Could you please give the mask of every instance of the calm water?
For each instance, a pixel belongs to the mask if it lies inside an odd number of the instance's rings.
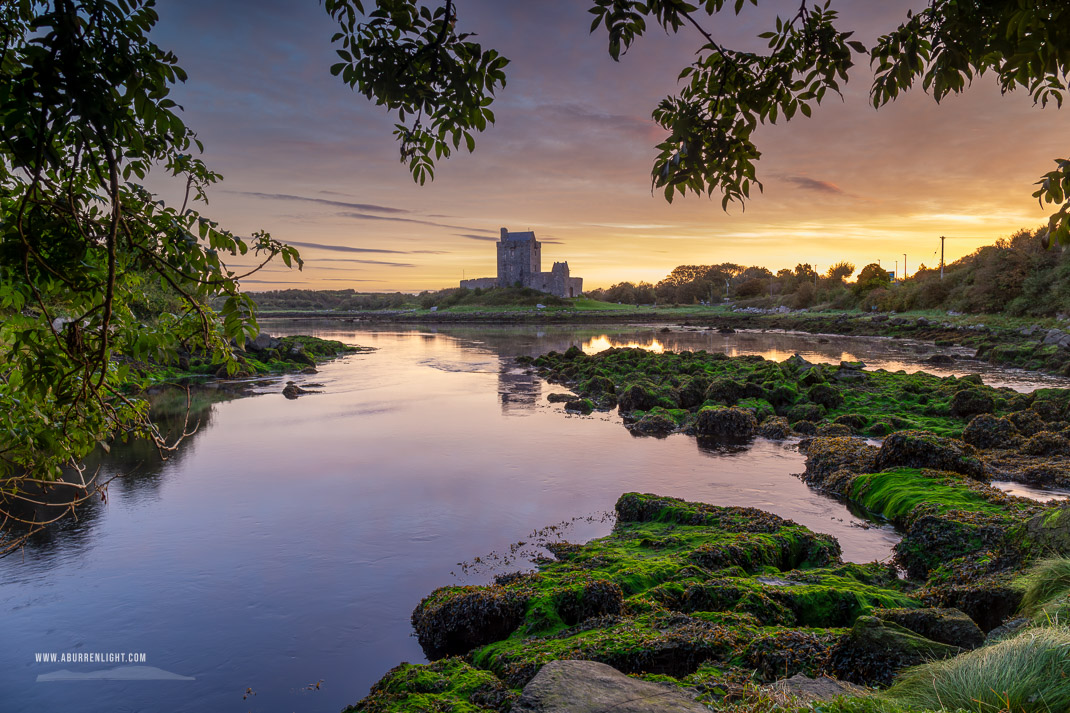
[[[756,353],[781,360],[797,351],[813,361],[865,360],[871,368],[916,370],[932,349],[904,342],[778,334],[736,334],[627,328],[445,328],[367,329],[335,323],[278,324],[264,327],[275,334],[309,333],[378,348],[325,365],[319,374],[297,379],[323,384],[323,393],[287,401],[277,383],[258,396],[213,404],[201,429],[170,462],[160,463],[143,449],[112,453],[101,471],[129,473],[112,484],[108,502],[87,508],[79,519],[35,541],[23,554],[0,561],[0,711],[334,711],[361,698],[376,679],[401,660],[423,661],[407,619],[418,600],[438,585],[487,581],[488,571],[463,573],[458,563],[507,548],[542,526],[579,517],[563,537],[578,542],[607,533],[612,523],[601,517],[624,491],[639,490],[722,504],[760,507],[840,538],[847,560],[885,559],[898,537],[888,528],[870,527],[833,500],[812,492],[791,474],[801,472],[804,459],[789,445],[759,440],[747,451],[703,450],[688,436],[633,438],[615,415],[567,416],[544,398],[554,388],[514,367],[512,357],[579,345],[591,353],[611,345]],[[35,653],[144,653],[152,675],[179,675],[185,680],[39,681],[64,669],[80,674],[116,668],[108,663],[37,663]],[[1066,382],[959,361],[954,373],[981,372],[988,383],[1026,389]]]

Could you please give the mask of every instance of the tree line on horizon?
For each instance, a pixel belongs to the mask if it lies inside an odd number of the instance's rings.
[[[856,309],[886,311],[941,309],[970,313],[1006,313],[1013,316],[1050,316],[1070,312],[1070,255],[1061,248],[1048,248],[1042,230],[1020,230],[945,266],[942,280],[939,267],[929,268],[922,264],[912,276],[894,281],[887,270],[875,262],[863,267],[853,281],[849,279],[855,272],[855,265],[845,261],[837,262],[821,275],[806,263],[774,273],[765,267],[723,263],[715,265],[680,265],[657,284],[620,282],[609,288],[588,291],[589,298],[624,304],[711,304],[730,300],[737,305],[764,308],[786,306],[793,309]]]

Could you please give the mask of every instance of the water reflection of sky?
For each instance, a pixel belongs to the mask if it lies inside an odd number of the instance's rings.
[[[101,463],[103,473],[128,472],[108,499],[27,548],[24,557],[0,560],[0,607],[6,612],[0,660],[0,708],[7,710],[226,710],[239,706],[246,686],[256,690],[255,711],[337,710],[363,697],[371,684],[397,662],[423,660],[407,620],[414,605],[436,586],[457,583],[457,563],[507,546],[544,525],[610,509],[620,493],[634,489],[721,504],[758,506],[840,538],[847,558],[858,562],[886,556],[898,537],[887,528],[875,528],[798,480],[804,458],[789,445],[760,440],[748,450],[714,449],[682,434],[663,439],[633,437],[614,415],[568,416],[545,400],[550,388],[513,358],[602,342],[785,355],[798,351],[813,361],[861,358],[872,366],[896,361],[916,367],[925,354],[886,340],[821,344],[807,335],[662,333],[653,328],[471,326],[367,329],[336,323],[267,324],[271,333],[310,333],[379,349],[324,365],[316,375],[294,377],[294,381],[322,383],[322,393],[288,401],[278,391],[210,406],[210,418],[174,458],[161,464],[149,454],[119,449]],[[127,682],[33,683],[47,669],[32,662],[34,651],[146,651],[149,664],[197,680],[145,685]],[[609,522],[577,522],[565,536],[578,542],[607,533]],[[313,694],[302,689],[321,678],[325,684]],[[1007,377],[991,370],[985,379]]]

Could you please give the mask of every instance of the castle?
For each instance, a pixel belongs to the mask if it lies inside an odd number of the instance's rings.
[[[549,272],[541,272],[541,243],[537,241],[533,231],[511,233],[505,228],[501,228],[500,239],[497,243],[497,277],[462,280],[460,286],[468,289],[519,286],[528,287],[562,297],[575,297],[582,294],[582,278],[570,277],[568,262],[555,262]]]

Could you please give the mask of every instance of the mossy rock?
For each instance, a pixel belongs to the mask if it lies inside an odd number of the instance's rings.
[[[590,378],[580,382],[578,389],[579,393],[585,396],[594,397],[598,397],[607,394],[611,395],[616,393],[616,388],[612,380],[604,376],[594,376]]]
[[[573,399],[566,402],[564,407],[566,411],[574,413],[585,414],[590,414],[595,410],[596,405],[590,398],[580,398],[578,399]]]
[[[875,610],[874,615],[883,621],[896,623],[919,635],[934,641],[968,650],[981,646],[985,640],[985,634],[972,619],[959,609],[926,607],[915,609],[893,608]]]
[[[998,417],[988,414],[982,414],[973,418],[964,430],[962,438],[964,442],[975,447],[985,449],[1009,449],[1017,447],[1021,443],[1021,438],[1016,427],[1009,419]]]
[[[895,467],[924,468],[961,473],[979,480],[985,479],[984,468],[972,447],[956,439],[944,438],[926,431],[916,430],[895,432],[885,439],[877,455],[874,469],[879,470]]]
[[[810,388],[807,394],[807,398],[812,402],[830,410],[840,407],[844,403],[844,398],[838,389],[826,383],[818,383]]]
[[[837,677],[855,683],[870,685],[887,685],[892,681],[896,673],[905,668],[932,660],[945,658],[962,653],[962,649],[933,641],[918,635],[908,629],[893,622],[881,620],[873,616],[863,616],[856,620],[849,634],[840,640],[830,654],[830,667]]]
[[[704,400],[729,406],[733,406],[738,401],[744,397],[744,385],[737,380],[726,378],[720,378],[712,380],[706,390],[704,396]]]
[[[745,409],[732,407],[728,408],[704,407],[697,412],[694,421],[694,431],[698,435],[722,439],[732,439],[741,440],[753,437],[757,429],[757,420],[754,414]]]
[[[867,444],[862,439],[841,437],[833,438],[818,437],[811,440],[806,447],[806,467],[802,478],[808,484],[828,489],[827,481],[832,474],[844,469],[851,472],[861,473],[874,471],[878,448]]]
[[[1007,415],[1008,419],[1022,436],[1028,438],[1043,430],[1047,430],[1047,426],[1043,419],[1032,409],[1012,412]]]
[[[976,389],[963,389],[956,392],[952,398],[949,407],[952,414],[961,418],[970,418],[977,415],[991,413],[996,405],[991,395]]]
[[[772,440],[783,440],[792,436],[792,431],[786,418],[777,416],[768,416],[759,425],[757,431],[757,435]]]
[[[345,708],[342,713],[422,713],[430,711],[450,711],[454,713],[472,713],[507,710],[518,695],[509,689],[492,673],[478,669],[457,658],[449,658],[423,665],[402,664],[392,669],[372,687],[369,695],[356,704]]]
[[[443,587],[422,600],[412,613],[411,621],[420,644],[429,659],[436,659],[451,655],[464,654],[473,648],[505,638],[522,623],[530,594],[527,590],[497,586],[481,587]]]
[[[790,422],[804,421],[808,421],[816,423],[823,420],[826,412],[825,407],[817,403],[805,403],[801,404],[797,404],[787,411],[786,416]]]
[[[818,427],[816,435],[820,437],[849,437],[856,434],[855,429],[843,423],[833,423],[831,424],[825,424]]]
[[[1021,446],[1021,452],[1029,455],[1038,456],[1070,455],[1070,441],[1062,435],[1048,431],[1041,431],[1024,441]]]

